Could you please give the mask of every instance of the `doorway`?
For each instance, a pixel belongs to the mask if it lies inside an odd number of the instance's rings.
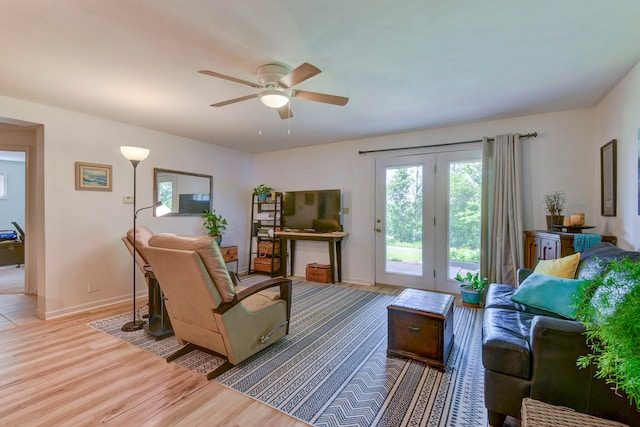
[[[0,330],[10,329],[16,326],[30,322],[35,316],[37,300],[35,295],[26,295],[25,290],[25,273],[26,269],[24,251],[24,232],[22,228],[25,224],[26,188],[26,151],[0,151],[0,206],[0,228],[3,237],[0,243]]]
[[[376,159],[375,172],[375,283],[454,293],[459,293],[455,274],[480,271],[480,210],[482,166],[482,150],[476,148],[463,150]]]
[[[25,154],[25,178],[24,224],[19,224],[25,233],[24,258],[24,294],[18,295],[5,295],[4,301],[0,301],[0,330],[44,319],[46,311],[46,293],[44,235],[44,125],[0,117],[0,150],[5,151],[21,152]],[[30,307],[17,307],[16,298],[28,299]],[[5,313],[11,313],[9,322]]]
[[[25,292],[25,282],[24,273],[25,269],[24,252],[24,241],[23,230],[20,224],[25,225],[26,170],[25,163],[27,154],[23,151],[0,151],[0,231],[1,235],[0,258],[0,294],[20,294]]]

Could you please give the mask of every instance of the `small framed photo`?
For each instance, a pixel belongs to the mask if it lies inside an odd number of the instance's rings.
[[[112,165],[106,165],[98,164],[79,162],[75,162],[75,190],[100,191],[112,191]]]
[[[601,147],[601,216],[616,216],[617,212],[617,141],[614,139]]]

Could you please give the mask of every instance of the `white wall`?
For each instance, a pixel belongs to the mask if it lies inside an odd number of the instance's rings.
[[[240,244],[240,268],[246,268],[248,257],[246,248],[249,237],[247,226],[250,220],[248,202],[253,185],[252,156],[246,153],[125,124],[0,96],[0,116],[44,125],[45,239],[46,282],[43,289],[47,299],[39,310],[48,318],[131,298],[132,276],[131,257],[120,239],[132,224],[132,205],[123,203],[123,196],[133,194],[133,167],[120,153],[120,145],[142,146],[151,149],[150,156],[138,165],[138,208],[152,204],[152,184],[153,168],[157,167],[212,175],[214,179],[214,208],[229,220],[229,225],[222,244]],[[75,191],[75,161],[113,165],[113,192]],[[154,218],[149,210],[139,213],[138,224],[147,226],[155,232],[171,232],[191,234],[205,234],[200,217],[172,217]],[[145,294],[143,277],[138,275],[138,293]],[[96,282],[100,288],[98,292],[88,293],[89,282]]]
[[[230,223],[223,244],[240,246],[240,270],[247,269],[248,253],[249,195],[252,187],[261,182],[275,187],[277,191],[338,188],[343,191],[343,205],[352,211],[344,219],[344,227],[350,234],[344,244],[344,281],[373,284],[373,171],[375,155],[358,155],[359,150],[435,144],[471,140],[508,132],[538,132],[539,137],[523,142],[525,229],[545,228],[545,212],[541,204],[543,193],[552,190],[565,190],[569,196],[565,213],[585,211],[587,222],[598,227],[593,231],[618,235],[621,247],[640,248],[640,224],[637,212],[637,181],[638,131],[640,124],[640,69],[637,65],[596,108],[576,110],[493,121],[254,155],[125,124],[0,96],[0,116],[44,125],[45,244],[46,274],[44,314],[51,317],[131,298],[131,259],[119,238],[131,224],[131,205],[122,204],[122,196],[132,194],[132,166],[119,153],[119,145],[140,145],[151,149],[151,156],[138,167],[138,206],[152,203],[152,170],[156,167],[208,174],[214,176],[214,206]],[[618,217],[605,219],[599,216],[599,147],[613,138],[618,139]],[[74,191],[74,164],[75,160],[113,165],[113,193]],[[148,210],[140,214],[139,223],[149,226],[153,231],[204,234],[200,218],[153,218]],[[328,262],[326,245],[299,241],[295,274],[302,275],[307,262]],[[88,282],[99,282],[100,292],[87,293]]]
[[[17,222],[24,230],[25,218],[25,162],[5,161],[0,160],[0,172],[5,172],[7,181],[7,197],[4,199],[0,199],[0,230],[12,230],[17,231],[11,222]]]
[[[523,152],[524,178],[524,224],[526,229],[546,229],[545,212],[541,203],[544,193],[551,190],[566,190],[568,197],[566,213],[585,211],[587,222],[595,223],[600,210],[595,208],[600,195],[593,192],[592,184],[596,173],[592,166],[600,151],[593,149],[594,121],[595,109],[582,109],[486,122],[380,137],[255,155],[255,180],[274,187],[279,191],[339,188],[343,191],[343,206],[350,208],[351,214],[344,216],[344,229],[351,234],[343,244],[343,280],[354,283],[372,284],[374,279],[374,214],[373,183],[375,154],[359,155],[357,151],[381,148],[407,147],[473,140],[502,133],[521,133],[538,132],[538,138],[525,140]],[[315,262],[328,263],[328,252],[324,244],[312,242],[298,242],[296,254],[296,275],[303,275],[306,263]],[[395,155],[406,155],[408,152],[396,152]]]
[[[640,250],[640,217],[638,213],[638,203],[640,178],[638,169],[640,165],[638,159],[640,151],[640,62],[626,76],[599,104],[596,109],[596,131],[592,150],[598,152],[598,156],[594,161],[593,167],[599,171],[599,148],[612,139],[617,139],[617,217],[599,217],[599,226],[606,229],[618,237],[618,245],[627,249]],[[593,193],[597,194],[597,204],[600,199],[600,176],[598,175],[592,182]]]

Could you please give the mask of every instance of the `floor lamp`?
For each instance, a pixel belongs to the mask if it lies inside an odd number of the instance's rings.
[[[129,332],[142,329],[145,321],[140,319],[136,320],[136,264],[135,260],[136,256],[136,219],[138,211],[136,211],[136,173],[137,165],[142,161],[146,159],[149,154],[150,149],[128,146],[121,146],[120,149],[123,156],[130,161],[133,166],[134,171],[133,180],[133,263],[133,306],[132,321],[122,326],[121,330],[125,332]]]

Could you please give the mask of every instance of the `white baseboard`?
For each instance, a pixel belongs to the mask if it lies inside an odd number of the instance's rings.
[[[38,317],[47,320],[75,314],[94,309],[125,302],[131,302],[131,296],[121,296],[105,299],[62,309],[44,312],[37,310],[36,315]],[[146,304],[148,297],[148,293],[146,290],[136,293],[136,304]]]

